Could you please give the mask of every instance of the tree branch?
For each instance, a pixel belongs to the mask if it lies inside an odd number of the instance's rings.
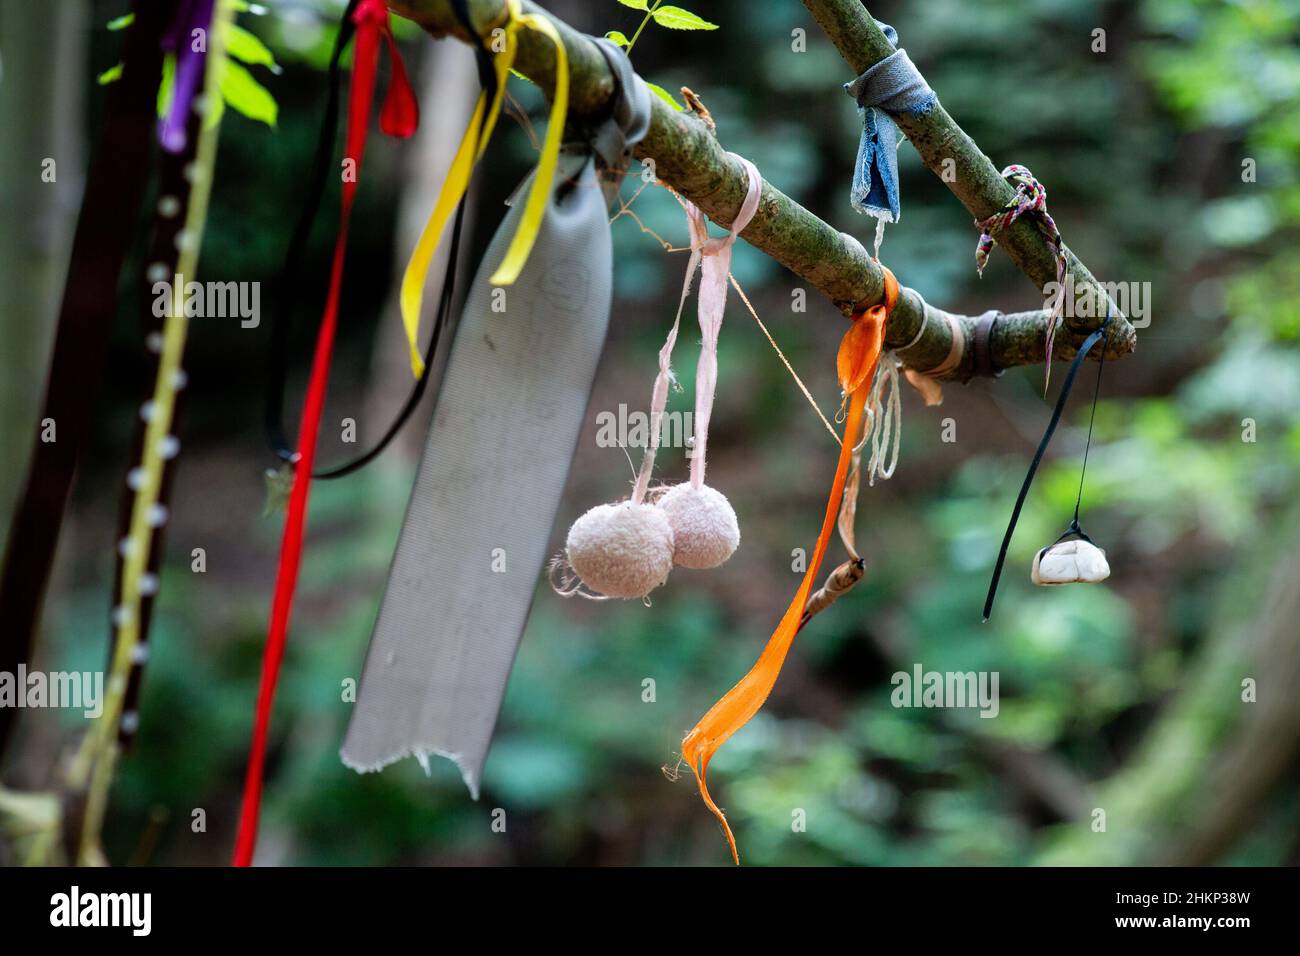
[[[765,180],[759,209],[740,236],[822,291],[846,315],[880,303],[883,293],[883,273],[856,238],[839,232]],[[636,149],[637,157],[654,161],[657,178],[691,201],[718,224],[729,227],[745,196],[747,179],[742,167],[719,143],[713,131],[692,114],[678,112],[654,97],[650,130]],[[965,380],[975,374],[973,347],[976,317],[950,314],[929,305],[912,289],[904,288],[887,330],[887,343],[906,365],[925,372],[945,361],[952,347],[952,321],[960,327],[966,343],[961,363],[945,377]],[[524,9],[550,18],[567,49],[570,71],[569,125],[577,131],[606,115],[613,90],[613,76],[593,40],[527,0]],[[1003,315],[990,335],[990,357],[996,370],[1041,362],[1047,312],[1038,310]],[[471,40],[452,10],[450,0],[397,0],[388,4],[393,11],[420,24],[429,34]],[[554,51],[549,41],[532,30],[519,31],[515,68],[550,95],[555,81]],[[505,0],[467,0],[470,18],[480,36],[487,36],[506,21]],[[1058,336],[1057,357],[1073,353],[1073,346],[1065,335]]]
[[[939,103],[931,110],[917,116],[899,115],[892,117],[925,163],[948,187],[977,221],[997,213],[1012,197],[1014,191],[988,157]],[[860,74],[896,51],[861,0],[803,0],[805,6],[853,70]],[[1107,357],[1118,357],[1136,349],[1136,331],[1087,268],[1067,247],[1063,247],[1076,298],[1089,300],[1091,318],[1066,316],[1063,323],[1072,340],[1067,350],[1056,348],[1056,358],[1071,358],[1082,338],[1097,328],[1108,307],[1113,318],[1108,338]],[[1021,219],[996,237],[998,244],[1039,289],[1057,280],[1055,253],[1031,220]]]

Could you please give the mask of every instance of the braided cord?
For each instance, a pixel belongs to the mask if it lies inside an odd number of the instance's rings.
[[[1063,313],[1066,289],[1067,264],[1061,234],[1054,220],[1047,209],[1047,191],[1026,166],[1012,164],[1003,169],[1001,175],[1016,189],[1012,199],[997,212],[982,220],[976,220],[975,224],[981,231],[976,250],[977,272],[982,276],[998,236],[1024,215],[1032,216],[1040,232],[1052,247],[1055,256],[1058,292],[1048,318],[1045,341],[1045,393],[1049,384],[1054,340]]]

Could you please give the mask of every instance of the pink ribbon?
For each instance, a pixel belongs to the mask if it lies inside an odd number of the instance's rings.
[[[660,441],[661,424],[672,376],[671,356],[678,334],[681,316],[697,267],[701,267],[702,276],[698,297],[698,320],[702,335],[702,350],[697,366],[696,396],[691,481],[695,488],[703,486],[708,428],[716,390],[718,341],[725,308],[732,251],[735,240],[755,215],[761,197],[762,179],[756,167],[745,158],[730,154],[744,166],[748,180],[747,194],[727,236],[709,237],[705,215],[693,204],[686,200],[691,252],[674,323],[659,354],[659,370],[652,393],[649,443],[633,490],[632,503],[642,503],[647,491]]]

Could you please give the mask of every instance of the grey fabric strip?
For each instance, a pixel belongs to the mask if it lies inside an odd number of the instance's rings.
[[[982,314],[975,324],[972,353],[973,359],[970,377],[997,377],[1002,374],[1002,370],[997,369],[992,360],[991,339],[993,328],[1003,314],[997,310],[989,310]]]
[[[377,770],[405,756],[442,755],[455,761],[475,798],[501,702],[535,587],[545,562],[550,533],[586,408],[610,316],[612,255],[606,208],[591,155],[565,155],[541,229],[523,272],[513,285],[499,291],[488,283],[515,232],[524,204],[516,203],[496,233],[474,279],[457,336],[374,631],[355,708],[341,754],[345,764],[362,772]],[[492,306],[504,294],[504,310]]]
[[[599,38],[595,42],[608,63],[614,76],[617,91],[613,113],[600,127],[593,138],[592,147],[611,174],[615,183],[630,163],[632,147],[641,140],[648,130],[651,117],[651,95],[647,86],[634,71],[627,56],[622,49],[607,39]]]
[[[890,114],[917,114],[929,111],[937,102],[937,96],[929,87],[904,50],[899,50],[870,68],[843,87],[857,102],[864,121],[851,190],[851,203],[859,212],[896,223],[901,215],[897,167],[897,151],[901,135]],[[893,27],[876,21],[892,44],[897,42],[897,34]]]
[[[378,770],[405,756],[415,755],[426,768],[430,753],[453,759],[475,799],[512,665],[546,558],[551,530],[585,414],[608,323],[612,291],[613,245],[608,221],[609,189],[616,193],[632,149],[649,128],[650,94],[617,47],[601,45],[618,81],[614,108],[591,147],[564,152],[538,237],[522,273],[512,286],[499,290],[488,283],[514,235],[525,203],[516,202],[496,233],[477,272],[462,317],[367,656],[357,702],[341,752],[344,764],[362,772]]]

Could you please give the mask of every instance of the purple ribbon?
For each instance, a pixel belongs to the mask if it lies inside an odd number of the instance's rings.
[[[161,45],[164,52],[175,54],[175,64],[172,97],[166,115],[159,120],[158,135],[162,148],[172,153],[180,153],[185,147],[187,122],[206,62],[206,52],[211,39],[208,35],[213,19],[214,0],[180,0],[175,20],[162,37]],[[202,31],[201,50],[195,51],[195,31]]]

